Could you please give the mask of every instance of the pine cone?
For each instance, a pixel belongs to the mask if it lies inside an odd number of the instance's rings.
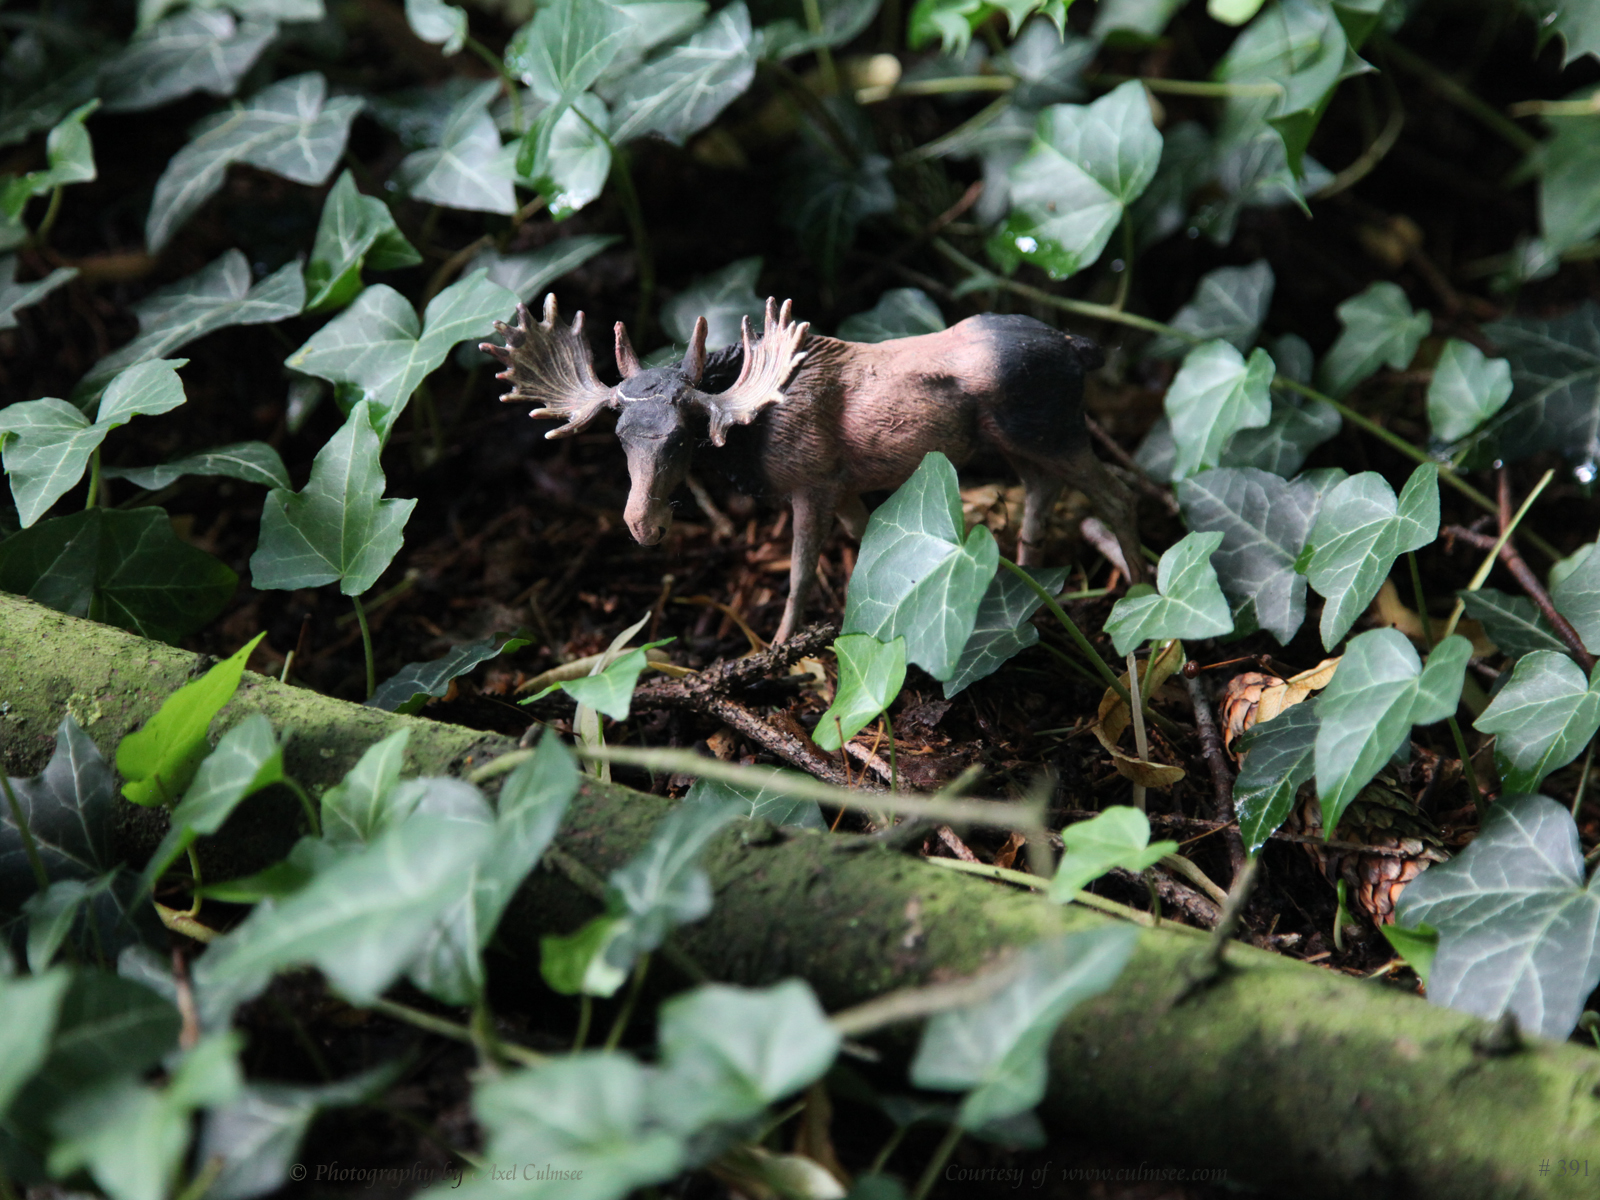
[[[1302,843],[1330,884],[1343,877],[1350,907],[1378,925],[1392,924],[1395,904],[1407,884],[1431,864],[1449,859],[1436,827],[1407,796],[1378,780],[1364,788],[1341,816],[1336,840],[1399,851],[1395,856]],[[1320,805],[1314,796],[1308,796],[1291,815],[1287,825],[1296,833],[1318,836],[1322,833]]]

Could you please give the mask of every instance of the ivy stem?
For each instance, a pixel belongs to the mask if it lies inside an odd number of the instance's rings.
[[[1238,83],[1171,79],[1148,76],[1125,75],[1114,73],[1099,73],[1084,81],[1088,83],[1110,87],[1136,80],[1151,92],[1200,97],[1227,98],[1276,98],[1284,94],[1284,90],[1280,85],[1272,83]]]
[[[463,43],[466,48],[485,62],[500,76],[511,105],[514,132],[520,136],[525,130],[524,110],[515,79],[501,56],[496,55],[486,46],[475,38],[468,36]]]
[[[308,820],[310,831],[314,837],[321,837],[320,821],[316,805],[303,787],[291,777],[285,775],[281,781],[292,790],[299,800]]]
[[[186,914],[192,919],[198,918],[203,901],[199,891],[204,885],[198,855],[192,843],[186,849],[191,870],[192,884],[195,893],[191,907]]]
[[[359,596],[352,595],[351,599],[360,629],[364,650],[366,674],[366,698],[371,699],[376,690],[376,680],[374,650],[370,629],[365,611]]]
[[[903,1139],[909,1127],[905,1125],[898,1125],[883,1144],[868,1169],[867,1174],[872,1175],[881,1173],[888,1161]]]
[[[1134,653],[1130,649],[1126,657],[1131,702],[1129,706],[1132,718],[1137,756],[1142,763],[1148,760],[1148,743],[1143,715],[1138,670]],[[1143,813],[1146,809],[1146,790],[1144,786],[1136,782],[1132,791],[1132,805]]]
[[[1481,589],[1496,562],[1500,559],[1503,550],[1533,504],[1553,478],[1554,470],[1550,468],[1535,486],[1513,516],[1504,525],[1498,538],[1493,542],[1484,559],[1465,590],[1469,592],[1475,592]],[[1441,639],[1447,638],[1453,634],[1464,610],[1464,601],[1458,598]]]
[[[619,199],[629,224],[638,265],[640,291],[633,338],[641,344],[648,341],[656,279],[652,245],[632,175],[629,157],[624,148],[610,144],[613,157],[613,177],[616,181]]]
[[[925,1200],[942,1171],[950,1156],[963,1135],[964,1131],[959,1123],[952,1122],[924,1170],[909,1200]]]
[[[477,1045],[477,1039],[470,1027],[384,998],[378,998],[368,1006],[370,1010],[433,1034],[470,1045]],[[504,1056],[525,1066],[539,1066],[549,1061],[546,1056],[525,1046],[497,1040],[496,1048]]]
[[[650,955],[646,953],[641,955],[635,966],[629,992],[617,1014],[603,1047],[608,1052],[616,1050],[629,1023],[642,990],[643,983],[650,964]]]
[[[47,247],[49,237],[59,213],[63,195],[64,185],[57,185],[52,191],[46,211],[32,238],[33,245],[36,249],[43,250]]]
[[[1134,240],[1131,220],[1125,208],[1121,223],[1122,228],[1123,264],[1112,305],[1117,311],[1123,311],[1130,291],[1133,272],[1134,250]]]
[[[572,1048],[574,1053],[582,1050],[586,1042],[592,1021],[593,1007],[592,997],[584,993],[580,998],[578,1025],[574,1037]]]
[[[930,857],[921,861],[939,868],[976,876],[1044,892],[1048,891],[1051,881],[1044,877],[1008,868],[1003,868],[990,864],[939,857]],[[1085,891],[1079,891],[1071,901],[1136,924],[1151,927],[1155,924],[1152,915]],[[1197,935],[1201,932],[1185,925],[1169,925],[1170,928],[1187,930]]]
[[[1420,78],[1442,97],[1476,119],[1488,129],[1523,154],[1531,153],[1538,145],[1537,140],[1462,84],[1425,59],[1402,46],[1388,36],[1380,35],[1377,41],[1384,56],[1406,71]]]
[[[1408,551],[1407,557],[1414,594],[1414,600],[1420,620],[1424,641],[1430,649],[1434,644],[1430,617],[1428,613],[1425,595],[1415,551]]]
[[[839,78],[829,45],[824,40],[816,49],[817,62],[823,88],[831,96],[839,93]],[[814,36],[821,39],[825,35],[820,6],[818,0],[801,0],[808,31]]]
[[[1574,797],[1571,809],[1574,820],[1578,820],[1584,797],[1594,754],[1594,739],[1591,738],[1585,757],[1583,769]]]
[[[1470,796],[1481,820],[1486,815],[1487,805],[1482,795],[1463,732],[1453,713],[1447,721],[1463,768],[1463,772]]]
[[[4,790],[13,821],[17,829],[38,888],[42,892],[49,888],[50,880],[28,822],[15,793],[11,779],[4,768],[0,765],[0,784]]]
[[[91,454],[91,473],[85,505],[85,511],[95,508],[98,504],[102,485],[102,473],[101,452],[98,446]]]
[[[962,139],[979,131],[997,119],[1011,104],[1010,97],[1002,95],[949,133],[941,137],[906,152],[898,158],[897,165],[905,165],[942,156],[958,145]]]

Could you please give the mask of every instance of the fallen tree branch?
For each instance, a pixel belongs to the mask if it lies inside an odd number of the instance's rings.
[[[1227,969],[1206,989],[1169,1012],[1161,1003],[1198,944],[1193,929],[1145,929],[1130,964],[1111,991],[1074,1009],[1052,1043],[1044,1117],[1055,1129],[1166,1164],[1224,1167],[1231,1179],[1306,1197],[1399,1196],[1425,1200],[1593,1196],[1592,1179],[1539,1172],[1539,1162],[1600,1141],[1600,1058],[1592,1050],[1530,1038],[1518,1053],[1486,1056],[1472,1045],[1489,1023],[1427,1005],[1410,994],[1310,967],[1236,942],[1227,947]],[[755,986],[797,974],[811,982],[828,1011],[847,1011],[899,989],[969,975],[1041,937],[1099,927],[1107,918],[918,862],[867,838],[792,831],[747,840],[748,826],[738,822],[712,844],[705,861],[717,900],[709,918],[678,930],[677,943],[713,978]],[[69,705],[104,754],[153,713],[164,696],[203,666],[200,657],[0,595],[0,746],[11,774],[33,774],[48,758],[53,731]],[[508,739],[369,709],[249,675],[219,727],[258,711],[295,730],[286,767],[316,791],[337,780],[369,743],[399,728],[411,729],[408,770],[458,773],[514,746]],[[601,877],[636,853],[674,802],[588,779],[561,830],[559,850]],[[538,870],[515,900],[496,935],[510,955],[494,966],[537,1004],[538,938],[571,932],[598,910],[594,898],[559,871]],[[242,863],[287,850],[300,820],[297,802],[269,803],[267,792],[251,799],[205,848],[210,861]],[[131,861],[141,864],[163,832],[158,821],[127,815],[116,841]]]

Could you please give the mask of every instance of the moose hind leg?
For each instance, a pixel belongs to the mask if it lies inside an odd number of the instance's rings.
[[[815,579],[818,553],[835,511],[833,498],[798,492],[791,496],[793,533],[790,574],[790,593],[782,620],[774,640],[774,645],[786,641],[803,622],[806,599]]]
[[[1036,468],[1030,464],[1019,471],[1025,490],[1024,514],[1017,544],[1017,561],[1020,566],[1040,566],[1043,545],[1048,519],[1064,486],[1064,481],[1053,473]]]
[[[1104,466],[1084,439],[1072,450],[1051,462],[1058,476],[1088,497],[1095,512],[1117,538],[1127,565],[1130,583],[1150,582],[1151,570],[1142,553],[1136,514],[1136,497],[1130,488]]]

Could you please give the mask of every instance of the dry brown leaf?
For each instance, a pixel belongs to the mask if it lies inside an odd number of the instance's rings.
[[[1181,641],[1174,639],[1166,644],[1160,651],[1138,664],[1141,696],[1147,696],[1163,685],[1185,662],[1185,653]],[[1113,750],[1131,723],[1131,714],[1128,707],[1114,691],[1107,689],[1099,706],[1094,734],[1106,749]],[[1128,677],[1125,671],[1120,678],[1124,686],[1128,686]]]
[[[1151,761],[1139,760],[1113,748],[1109,750],[1116,770],[1123,776],[1148,789],[1165,790],[1185,778],[1186,772],[1181,768]]]
[[[1340,660],[1336,657],[1324,660],[1311,669],[1301,672],[1278,684],[1264,688],[1255,718],[1256,722],[1269,720],[1286,709],[1305,700],[1309,695],[1326,687],[1331,680]]]
[[[1026,839],[1019,832],[1011,831],[1008,836],[1006,841],[996,853],[992,864],[1005,869],[1011,869],[1014,865],[1018,854],[1026,843]]]
[[[1391,580],[1384,583],[1369,610],[1368,616],[1376,626],[1395,628],[1421,647],[1427,646],[1420,614],[1404,605],[1395,583]],[[1456,632],[1472,641],[1474,657],[1488,657],[1498,653],[1498,647],[1488,635],[1481,623],[1470,619],[1463,619],[1457,622]]]
[[[830,1133],[833,1110],[826,1086],[819,1081],[809,1086],[804,1094],[804,1103],[792,1150],[795,1154],[804,1156],[818,1163],[847,1189],[853,1185],[852,1177],[839,1161]]]

